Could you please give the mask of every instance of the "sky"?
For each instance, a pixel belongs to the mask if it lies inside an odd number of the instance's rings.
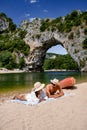
[[[0,0],[0,12],[6,13],[7,17],[11,18],[16,25],[19,26],[23,20],[31,20],[35,18],[56,18],[61,16],[63,17],[70,13],[74,10],[78,10],[85,11],[87,10],[87,0]],[[67,52],[62,46],[58,45],[59,46],[52,47],[52,48],[47,51],[50,52],[61,54],[66,54]]]

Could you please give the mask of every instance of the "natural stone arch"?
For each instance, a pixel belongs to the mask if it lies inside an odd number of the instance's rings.
[[[30,47],[30,52],[28,56],[28,57],[23,54],[17,54],[24,58],[26,65],[25,69],[26,68],[29,72],[29,70],[36,71],[42,71],[42,67],[46,53],[46,51],[51,47],[60,44],[64,47],[71,56],[77,63],[79,67],[79,70],[87,72],[87,11],[83,12],[78,11],[74,11],[63,18],[61,17],[54,19],[39,19],[37,18],[35,19],[31,22],[24,20],[21,24],[19,28],[17,29],[12,22],[13,21],[9,21],[8,23],[8,18],[6,18],[6,15],[2,13],[0,19],[1,26],[0,27],[0,31],[1,33],[5,31],[9,34],[10,37],[10,40],[15,38],[16,37],[20,38],[20,34],[21,30],[24,30],[25,34],[21,37],[23,41],[23,37],[24,39],[24,40]],[[14,31],[14,33],[13,33],[14,27],[15,27],[17,32]],[[25,35],[26,31],[27,33],[25,37]],[[9,22],[11,22],[11,26],[10,24]],[[11,32],[12,30],[12,34]],[[84,42],[85,40],[85,44]],[[18,62],[17,60],[16,62]],[[9,33],[8,32],[9,30]],[[23,31],[22,32],[23,34]]]
[[[45,58],[47,50],[53,46],[60,44],[62,45],[61,42],[60,42],[53,38],[50,39],[44,42],[42,46],[38,46],[33,49],[32,50],[32,46],[30,46],[30,51],[31,49],[28,59],[28,64],[29,70],[38,71],[43,71],[42,67],[44,63]],[[35,44],[37,45],[36,42]]]
[[[26,44],[28,44],[30,47],[30,53],[28,59],[26,61],[27,66],[28,70],[37,71],[43,71],[42,68],[46,54],[46,51],[53,46],[60,44],[63,46],[74,60],[75,61],[76,61],[79,67],[79,70],[83,71],[87,71],[87,49],[83,49],[82,44],[82,43],[86,37],[86,35],[84,33],[84,28],[81,28],[80,26],[74,29],[74,27],[71,32],[67,33],[66,32],[62,32],[62,33],[57,30],[53,31],[49,30],[49,31],[47,30],[43,32],[40,31],[41,21],[40,19],[35,19],[33,22],[29,23],[28,21],[24,21],[21,25],[21,29],[26,30],[27,30],[27,34],[24,40],[25,40]],[[73,33],[73,39],[68,37],[72,34],[70,33]],[[78,37],[77,33],[79,29],[79,35]]]

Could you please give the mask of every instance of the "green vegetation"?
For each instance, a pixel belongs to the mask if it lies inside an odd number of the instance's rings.
[[[84,49],[87,49],[87,37],[83,42],[82,44]]]
[[[71,58],[69,54],[65,55],[57,55],[56,53],[56,57],[55,59],[49,58],[47,59],[46,57],[43,68],[46,70],[53,69],[60,69],[73,70],[79,70],[77,63]],[[47,54],[51,54],[48,56],[54,55],[55,55],[55,54],[50,53],[52,54],[49,53]]]
[[[19,29],[19,35],[21,39],[23,39],[27,33],[27,32],[28,31]]]
[[[0,17],[2,17],[7,18],[6,14],[2,12],[0,13]]]
[[[84,29],[84,34],[87,35],[87,28]]]
[[[6,29],[2,31],[0,31],[0,67],[3,67],[8,69],[12,69],[17,68],[21,69],[25,66],[25,62],[24,57],[25,57],[29,54],[29,50],[30,50],[29,46],[26,44],[25,43],[23,39],[25,36],[27,32],[25,30],[17,29],[15,24],[13,23],[12,19],[8,18],[4,13],[0,13],[0,16],[3,20],[8,22],[9,23],[9,27]]]
[[[10,39],[9,35],[0,35],[0,67],[4,67],[10,69],[16,68],[20,68],[24,67],[24,63],[23,59],[24,61],[23,57],[28,55],[29,53],[29,46],[25,44],[25,42],[19,38],[15,37],[12,39]],[[17,55],[18,57],[19,55],[18,60],[19,58],[19,63],[16,62]],[[20,61],[20,57],[21,57],[20,55],[22,54],[22,61]]]
[[[42,21],[41,25],[42,24],[40,28],[40,29],[42,32],[46,30],[49,26],[49,20],[44,21],[43,19]]]
[[[50,30],[49,29],[52,31],[58,30],[60,32],[67,32],[67,33],[71,31],[72,31],[72,27],[77,27],[83,24],[84,23],[86,27],[87,23],[87,11],[83,12],[78,11],[74,10],[71,14],[67,14],[65,17],[65,18],[60,17],[52,20],[53,19],[47,20],[49,19],[43,20],[42,19],[40,30],[42,32],[46,30]]]
[[[3,67],[9,69],[15,68],[16,66],[15,60],[12,56],[11,52],[7,51],[1,51],[0,54],[0,67]]]
[[[73,39],[74,38],[74,34],[75,33],[71,32],[68,37],[68,39]]]
[[[13,23],[12,19],[7,17],[5,13],[1,12],[3,13],[0,13],[0,17],[4,18],[9,24],[9,28],[3,31],[6,32],[10,32],[8,31],[14,32],[16,29],[16,24]]]
[[[9,23],[9,31],[14,32],[16,30],[16,26],[13,22],[11,18],[7,18],[7,20]]]

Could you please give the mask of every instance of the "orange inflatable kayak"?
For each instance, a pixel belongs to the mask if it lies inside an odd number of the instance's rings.
[[[59,83],[62,88],[68,88],[74,86],[74,85],[76,81],[74,77],[68,77],[70,78],[66,78],[60,81],[59,82]]]

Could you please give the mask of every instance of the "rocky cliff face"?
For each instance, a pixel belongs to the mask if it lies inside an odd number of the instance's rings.
[[[23,21],[20,26],[20,29],[28,31],[27,32],[27,33],[24,39],[24,40],[30,47],[30,52],[28,58],[25,59],[27,66],[28,67],[26,67],[29,72],[29,70],[34,71],[43,71],[42,67],[43,65],[46,54],[46,51],[53,46],[57,45],[59,44],[63,46],[71,56],[78,64],[80,70],[83,71],[87,72],[87,48],[84,49],[83,46],[83,42],[87,37],[87,20],[84,16],[86,22],[82,22],[81,25],[77,26],[73,26],[71,31],[70,29],[69,33],[63,30],[62,32],[60,28],[59,30],[59,23],[56,24],[58,25],[57,27],[53,25],[55,28],[54,30],[53,26],[51,29],[49,25],[51,23],[49,22],[44,26],[49,26],[49,28],[44,30],[45,31],[41,31],[42,19],[35,19],[31,22],[27,21]],[[3,17],[0,17],[0,31],[2,31],[8,28],[9,24]],[[62,18],[61,26],[60,27],[62,27],[63,26],[64,18]],[[73,15],[71,16],[75,16],[76,12],[75,12],[71,14]],[[84,33],[84,29],[86,28],[86,33]],[[43,19],[45,20],[43,21],[47,21],[49,20],[47,19]],[[49,19],[50,22],[52,19]],[[87,11],[86,13],[83,14],[86,14],[87,14]],[[79,23],[79,20],[78,21]]]
[[[3,17],[0,16],[0,31],[3,31],[9,27],[9,22],[7,22],[7,20]]]
[[[74,28],[73,26],[72,31],[68,32],[70,33],[62,32],[62,33],[57,30],[53,31],[49,30],[50,31],[46,30],[42,32],[40,30],[41,23],[41,19],[36,19],[31,22],[25,21],[23,21],[20,27],[24,30],[27,30],[27,34],[24,40],[30,47],[30,53],[27,62],[28,68],[29,70],[42,71],[42,66],[44,62],[45,54],[46,56],[46,51],[53,46],[60,44],[64,47],[71,56],[78,64],[80,70],[83,71],[87,71],[87,49],[83,49],[83,47],[82,43],[87,36],[87,35],[84,34],[84,24],[83,27],[79,26]]]

